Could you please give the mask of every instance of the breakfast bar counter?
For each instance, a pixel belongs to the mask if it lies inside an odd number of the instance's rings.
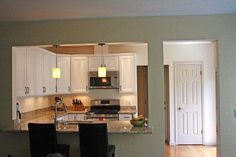
[[[97,120],[99,121],[79,121],[68,124],[61,124],[59,123],[57,127],[57,132],[62,133],[77,133],[79,130],[78,123],[107,123],[108,129],[108,133],[125,134],[151,134],[152,132],[152,128],[150,127],[140,126],[142,127],[133,127],[130,123],[129,121],[101,121]],[[29,123],[21,123],[12,128],[6,128],[0,131],[11,132],[28,132],[28,129],[27,124]],[[52,119],[51,121],[47,121],[39,122],[37,123],[53,123]]]

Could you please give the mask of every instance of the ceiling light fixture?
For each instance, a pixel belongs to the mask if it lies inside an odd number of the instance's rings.
[[[101,66],[98,67],[98,77],[106,77],[106,64],[104,62],[103,50],[103,46],[105,46],[105,43],[98,43],[99,46],[101,46],[101,57],[102,61]]]

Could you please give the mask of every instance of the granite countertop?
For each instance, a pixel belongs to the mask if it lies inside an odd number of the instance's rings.
[[[129,121],[107,121],[100,121],[96,120],[98,121],[78,121],[73,124],[66,124],[68,125],[62,124],[58,124],[57,131],[57,132],[70,133],[77,133],[79,130],[78,123],[107,123],[108,129],[108,133],[128,134],[151,134],[152,132],[152,128],[150,127],[133,127],[130,123]],[[29,123],[21,123],[20,125],[16,126],[14,127],[16,128],[6,128],[1,130],[1,131],[10,132],[28,132],[28,129],[27,124]],[[48,121],[42,121],[38,122],[34,121],[37,123],[53,123],[52,119]]]
[[[57,129],[58,132],[73,133],[79,132],[78,123],[107,123],[108,129],[108,133],[128,134],[150,134],[152,133],[152,129],[149,125],[149,127],[133,127],[130,123],[129,121],[109,120],[102,121],[96,120],[86,120],[82,121],[73,121],[73,123],[66,124],[59,123]],[[28,132],[28,123],[54,123],[54,119],[53,121],[54,116],[54,112],[50,111],[49,111],[39,116],[29,119],[24,120],[19,123],[13,128],[6,128],[1,130],[1,131],[10,132]],[[70,113],[83,113],[79,111],[74,111],[72,112],[67,112]]]

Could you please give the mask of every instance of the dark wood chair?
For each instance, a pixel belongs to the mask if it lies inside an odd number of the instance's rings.
[[[80,149],[81,157],[115,157],[115,146],[113,145],[108,145],[107,125],[106,123],[93,124],[89,123],[83,123],[79,124],[79,131],[80,145]]]
[[[57,137],[55,125],[51,123],[49,124],[30,123],[28,125],[29,132],[30,146],[31,157],[46,157],[48,154],[53,153],[59,153],[63,155],[65,157],[69,157],[69,152],[70,146],[65,144],[58,144],[57,141]]]

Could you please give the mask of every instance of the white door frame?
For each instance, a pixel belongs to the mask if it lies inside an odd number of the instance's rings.
[[[174,124],[175,126],[175,144],[178,145],[178,138],[177,133],[178,135],[177,117],[177,112],[176,95],[176,75],[175,73],[176,65],[181,64],[200,64],[201,66],[202,75],[201,76],[201,92],[202,90],[201,95],[202,99],[201,100],[201,109],[202,115],[201,113],[202,129],[202,145],[204,142],[204,129],[205,131],[204,124],[204,100],[203,102],[204,98],[204,90],[203,90],[204,85],[204,81],[203,77],[204,78],[203,74],[204,68],[203,62],[198,62],[192,61],[194,62],[174,62],[174,112],[175,116],[174,114],[175,120]]]

